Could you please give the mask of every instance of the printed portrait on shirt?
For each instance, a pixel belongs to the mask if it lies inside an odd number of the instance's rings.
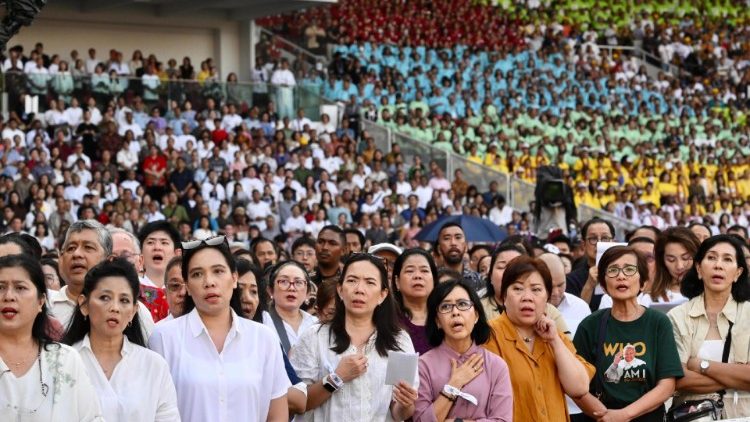
[[[613,362],[608,368],[605,373],[605,381],[610,383],[631,382],[644,382],[646,379],[646,362],[636,356],[645,354],[645,349],[638,354],[636,348],[633,344],[627,343],[620,351],[615,354]]]

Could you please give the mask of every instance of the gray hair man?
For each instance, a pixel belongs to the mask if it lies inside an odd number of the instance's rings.
[[[78,298],[82,293],[85,277],[89,270],[112,255],[113,251],[113,241],[110,232],[100,223],[94,220],[79,220],[71,225],[67,230],[60,254],[59,265],[60,274],[66,285],[59,292],[50,294],[50,308],[52,313],[63,325],[67,326],[78,303]],[[145,337],[149,337],[154,327],[153,319],[145,305],[139,302],[139,316],[142,322],[142,327]]]

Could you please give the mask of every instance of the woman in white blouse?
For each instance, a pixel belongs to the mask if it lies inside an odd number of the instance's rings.
[[[160,355],[146,348],[138,316],[139,279],[134,266],[123,258],[98,264],[86,274],[82,293],[63,342],[70,345],[80,353],[88,374],[97,391],[104,417],[108,422],[145,420],[164,421],[180,421],[175,388],[166,363]]]
[[[103,421],[99,402],[92,399],[96,394],[79,355],[70,346],[53,343],[48,334],[50,329],[46,301],[44,274],[38,262],[25,255],[9,255],[0,258],[0,421]]]
[[[186,282],[188,295],[185,300],[185,316],[158,325],[149,341],[149,347],[166,358],[177,391],[178,405],[183,421],[243,420],[288,422],[287,390],[291,384],[284,369],[283,356],[277,337],[270,328],[241,317],[242,313],[236,265],[224,235],[204,240],[183,242],[183,278]]]
[[[290,360],[300,378],[308,384],[307,421],[364,421],[405,420],[412,416],[417,395],[416,389],[408,383],[402,381],[396,387],[385,385],[385,380],[388,352],[397,350],[413,353],[414,349],[408,334],[398,327],[395,305],[388,291],[386,270],[379,258],[366,254],[355,254],[347,261],[337,287],[336,312],[331,322],[306,331],[291,350]]]
[[[318,321],[316,317],[302,310],[301,307],[306,300],[311,282],[308,274],[302,265],[294,261],[286,261],[276,265],[270,274],[268,290],[273,302],[267,311],[263,311],[263,324],[275,330],[286,353],[297,343],[299,336]]]

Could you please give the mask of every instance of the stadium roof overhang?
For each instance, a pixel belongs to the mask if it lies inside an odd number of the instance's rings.
[[[83,12],[110,11],[131,6],[151,7],[156,16],[172,16],[205,12],[220,13],[225,13],[227,18],[233,20],[250,20],[276,14],[334,3],[338,0],[80,0],[80,10]]]

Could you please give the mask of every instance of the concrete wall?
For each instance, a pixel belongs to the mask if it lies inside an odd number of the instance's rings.
[[[128,61],[134,50],[139,49],[146,55],[154,53],[161,62],[173,57],[180,63],[183,56],[189,56],[197,71],[202,60],[212,56],[223,78],[231,72],[246,74],[250,64],[240,64],[240,22],[228,19],[220,10],[214,13],[203,11],[198,14],[183,13],[167,9],[163,10],[137,4],[106,9],[82,10],[78,3],[50,2],[30,27],[24,29],[9,42],[9,46],[20,44],[29,52],[38,41],[44,43],[46,54],[59,54],[65,59],[69,59],[71,50],[76,49],[82,57],[86,57],[88,48],[93,47],[97,50],[97,58],[106,59],[111,48],[122,52]]]

